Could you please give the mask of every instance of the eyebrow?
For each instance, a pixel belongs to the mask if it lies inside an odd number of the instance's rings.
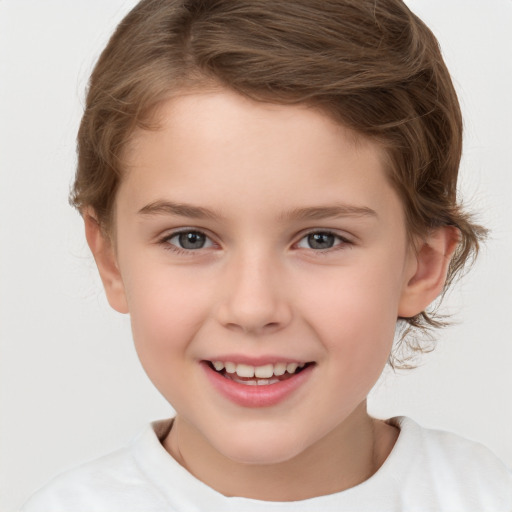
[[[169,201],[155,201],[145,206],[138,211],[139,214],[146,215],[175,215],[185,217],[200,219],[213,219],[221,217],[221,215],[210,209],[182,203],[177,203]]]
[[[327,206],[315,207],[307,207],[294,209],[281,215],[279,220],[319,220],[331,218],[350,217],[378,217],[377,212],[368,207],[342,204],[336,204]],[[138,213],[142,215],[172,215],[198,219],[216,219],[224,217],[213,210],[206,208],[183,203],[177,203],[170,201],[159,200],[151,203],[140,209]]]
[[[285,220],[293,219],[302,220],[321,220],[330,218],[351,217],[373,217],[377,218],[378,216],[376,211],[368,207],[343,204],[338,204],[330,206],[298,208],[286,213],[281,217]]]

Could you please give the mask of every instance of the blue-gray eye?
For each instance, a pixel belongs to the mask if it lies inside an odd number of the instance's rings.
[[[179,247],[183,249],[190,250],[195,250],[204,248],[213,244],[211,242],[205,234],[200,232],[194,231],[186,231],[184,232],[178,233],[169,238],[168,242]]]
[[[322,250],[329,249],[343,242],[342,238],[338,236],[328,232],[315,232],[307,235],[298,243],[298,247],[318,250]]]

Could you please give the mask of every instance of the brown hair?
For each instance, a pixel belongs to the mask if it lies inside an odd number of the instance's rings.
[[[346,126],[383,146],[388,158],[389,176],[403,203],[410,235],[421,235],[438,226],[451,225],[460,230],[460,243],[451,262],[445,289],[477,252],[486,230],[473,224],[457,200],[457,177],[462,147],[462,120],[457,97],[434,35],[400,0],[143,0],[122,20],[102,54],[91,76],[85,110],[78,135],[78,168],[70,202],[77,208],[92,207],[101,226],[108,230],[117,188],[122,177],[122,152],[135,127],[151,128],[151,115],[162,101],[181,91],[214,83],[228,88],[256,100],[279,103],[305,103],[316,107]],[[432,313],[423,312],[412,318],[403,319],[406,327],[426,332],[429,327],[439,327],[444,323]],[[425,349],[418,340],[407,339],[414,350]],[[394,359],[391,366],[405,366],[405,360]]]

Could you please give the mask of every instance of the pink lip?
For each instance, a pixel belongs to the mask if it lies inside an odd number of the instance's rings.
[[[250,357],[242,355],[231,354],[224,354],[219,356],[215,356],[206,360],[212,361],[231,362],[235,364],[245,364],[253,366],[263,366],[267,364],[286,363],[294,363],[299,364],[307,362],[307,360],[298,360],[277,356],[270,356],[268,355],[264,356]]]
[[[250,386],[241,384],[231,380],[223,376],[211,368],[204,360],[201,365],[214,388],[218,391],[225,397],[234,403],[241,406],[254,408],[259,407],[267,407],[276,405],[286,399],[307,381],[315,365],[308,366],[302,371],[290,378],[273,384],[257,386]]]

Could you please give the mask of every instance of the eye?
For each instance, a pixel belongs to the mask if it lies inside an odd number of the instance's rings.
[[[164,242],[173,246],[177,249],[190,250],[196,250],[210,247],[214,244],[203,232],[190,230],[191,231],[182,231],[165,238]]]
[[[350,242],[340,236],[330,232],[319,231],[317,232],[313,232],[308,234],[301,239],[297,245],[297,247],[302,248],[318,250],[327,250],[340,245],[345,244]]]

